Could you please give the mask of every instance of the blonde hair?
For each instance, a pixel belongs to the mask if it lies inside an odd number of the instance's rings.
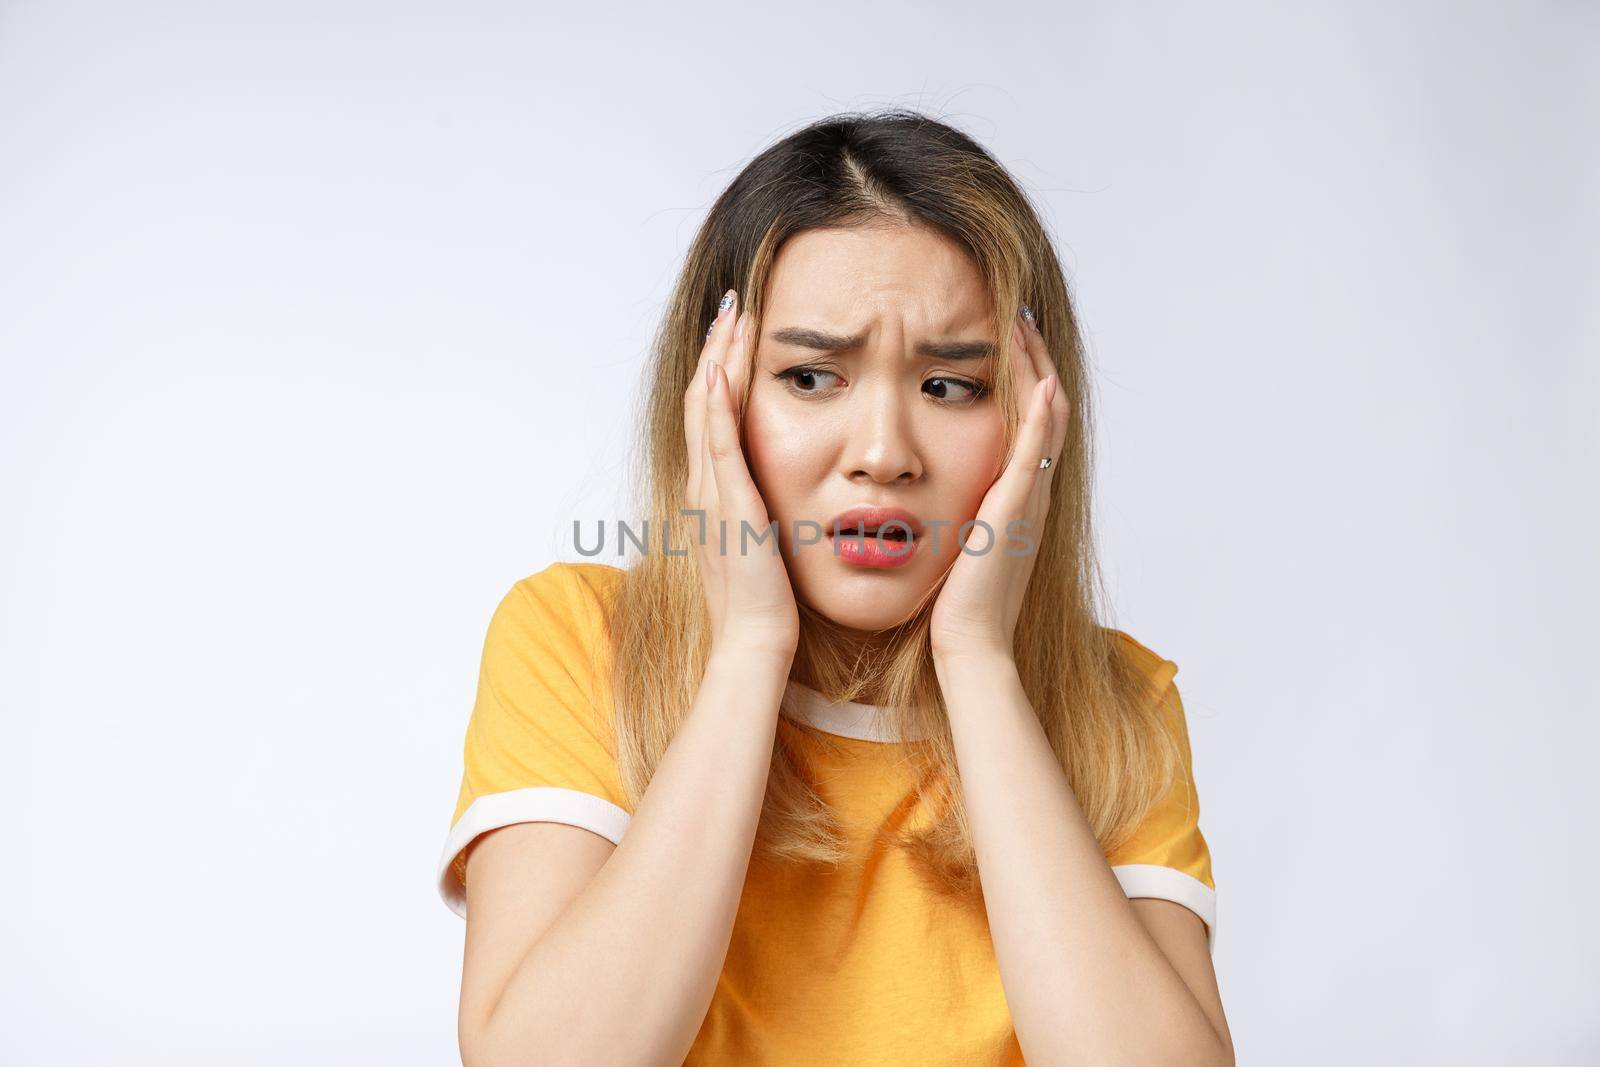
[[[1108,852],[1123,841],[1178,774],[1182,754],[1161,721],[1155,693],[1121,644],[1126,638],[1097,622],[1105,601],[1090,516],[1092,420],[1083,346],[1061,264],[1028,198],[996,160],[958,129],[916,111],[897,109],[830,116],[799,129],[758,154],[719,196],[693,242],[653,344],[633,473],[637,502],[658,529],[666,522],[674,545],[691,546],[697,527],[678,510],[687,506],[683,402],[720,294],[733,287],[751,316],[751,336],[760,337],[764,288],[783,241],[807,228],[882,225],[928,226],[967,250],[987,280],[996,328],[995,395],[1013,443],[1019,422],[1017,399],[1009,388],[1010,328],[1021,303],[1032,307],[1072,413],[1014,644],[1020,679],[1092,829]],[[928,617],[942,579],[910,618],[864,650],[840,627],[802,603],[796,671],[833,702],[874,697],[908,738],[908,755],[921,763],[917,793],[935,815],[926,825],[891,832],[931,888],[964,896],[981,892],[950,730],[931,658]],[[637,803],[695,698],[710,652],[709,622],[695,557],[646,552],[626,573],[610,606],[617,759],[624,788]],[[845,857],[839,825],[809,775],[802,742],[827,745],[828,736],[786,715],[780,718],[754,854],[786,862],[834,864]]]

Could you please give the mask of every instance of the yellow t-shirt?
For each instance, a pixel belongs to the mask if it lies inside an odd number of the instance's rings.
[[[852,860],[832,870],[776,866],[752,858],[723,970],[687,1064],[901,1063],[982,1065],[1022,1063],[981,903],[967,907],[925,890],[901,852],[872,846],[885,823],[903,824],[917,808],[910,767],[899,758],[906,748],[868,704],[828,705],[818,692],[791,682],[785,698],[786,711],[839,738],[839,754],[808,745],[809,763],[820,768],[818,787],[835,806],[852,846]],[[519,822],[550,821],[579,826],[620,844],[632,814],[613,757],[608,649],[602,610],[624,572],[599,563],[557,563],[517,582],[498,605],[488,628],[475,704],[466,733],[463,780],[438,869],[438,888],[450,908],[465,917],[463,849],[482,832]],[[1107,860],[1128,896],[1169,898],[1203,918],[1215,951],[1215,890],[1191,772]],[[1178,668],[1123,634],[1129,650],[1169,694],[1187,772],[1192,759],[1183,712],[1171,679]]]

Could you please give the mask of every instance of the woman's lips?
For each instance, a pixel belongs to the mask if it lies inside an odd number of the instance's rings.
[[[848,531],[838,535],[828,534],[836,557],[854,566],[872,569],[888,569],[902,566],[910,562],[921,543],[922,538],[897,539],[882,535],[880,531]]]
[[[831,534],[846,530],[876,531],[883,527],[894,529],[903,534],[918,535],[923,529],[921,521],[914,513],[905,508],[894,505],[870,504],[857,504],[834,516],[827,528]]]

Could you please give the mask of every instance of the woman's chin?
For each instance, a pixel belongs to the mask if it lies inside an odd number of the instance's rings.
[[[888,630],[902,621],[904,615],[889,615],[880,610],[860,611],[829,610],[820,606],[817,610],[835,624],[863,635],[873,634]]]
[[[874,633],[890,629],[903,623],[914,610],[925,589],[899,579],[887,584],[882,582],[866,583],[841,579],[837,575],[823,578],[823,588],[809,590],[804,603],[839,626],[864,633]]]

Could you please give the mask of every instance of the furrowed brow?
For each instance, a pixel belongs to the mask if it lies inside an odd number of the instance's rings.
[[[769,336],[775,342],[830,353],[852,351],[864,345],[864,336],[841,336],[810,328],[786,327],[773,331]],[[922,341],[915,347],[918,354],[928,357],[955,361],[985,359],[994,355],[994,345],[986,341]]]
[[[799,327],[785,327],[774,331],[769,335],[774,342],[826,352],[840,352],[852,350],[861,347],[865,342],[865,338],[861,336],[850,337],[832,334],[815,329]]]
[[[994,353],[994,345],[986,341],[964,342],[941,342],[923,341],[916,346],[918,353],[929,357],[954,361],[984,359],[991,357]]]

